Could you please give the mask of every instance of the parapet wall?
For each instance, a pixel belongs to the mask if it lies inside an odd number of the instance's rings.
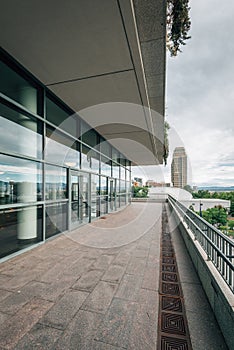
[[[221,276],[213,264],[207,257],[206,253],[202,248],[190,229],[187,228],[187,226],[178,212],[169,204],[170,211],[173,215],[182,236],[195,268],[202,285],[212,308],[226,342],[230,350],[234,349],[234,295]]]

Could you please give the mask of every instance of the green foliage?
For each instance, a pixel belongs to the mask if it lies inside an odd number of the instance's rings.
[[[227,215],[227,210],[221,206],[216,206],[213,208],[208,208],[207,210],[203,211],[202,212],[202,217],[211,224],[219,228],[221,227],[219,226],[226,226],[227,222],[227,218],[228,214]]]
[[[228,226],[230,230],[234,230],[234,220],[228,220]]]
[[[234,217],[234,191],[224,192],[214,192],[212,193],[207,190],[198,190],[198,192],[192,192],[193,198],[213,198],[217,199],[230,200],[231,202],[229,213],[229,215]]]
[[[168,131],[170,128],[170,126],[168,122],[166,120],[164,123],[164,154],[163,156],[164,160],[164,164],[167,165],[167,159],[169,155],[169,144]]]
[[[167,21],[168,29],[169,49],[171,56],[175,56],[181,51],[180,46],[185,44],[185,40],[191,39],[188,35],[191,25],[189,14],[190,7],[189,6],[189,0],[167,0]]]
[[[140,187],[134,187],[132,188],[133,192],[133,197],[136,198],[147,198],[149,189],[147,188],[149,187],[144,186],[142,187],[138,186]]]
[[[211,195],[209,191],[207,190],[198,190],[197,192],[193,192],[193,194],[192,192],[193,198],[211,198]]]

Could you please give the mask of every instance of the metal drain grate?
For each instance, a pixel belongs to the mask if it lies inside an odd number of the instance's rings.
[[[162,271],[164,271],[175,272],[176,270],[176,266],[175,265],[163,264],[162,267]]]
[[[175,264],[175,259],[171,257],[162,257],[162,263],[171,264]]]
[[[161,307],[162,305],[162,310],[167,311],[182,312],[182,306],[181,299],[179,298],[172,297],[162,296],[162,300]]]
[[[178,282],[178,278],[176,273],[172,273],[164,272],[162,274],[162,281],[171,282]]]
[[[180,289],[178,283],[174,284],[176,283],[168,283],[162,282],[162,289],[161,287],[162,294],[171,295],[175,295],[179,296],[180,294]]]
[[[165,333],[168,333],[178,335],[184,335],[185,337],[186,333],[185,324],[183,315],[180,315],[171,313],[167,313],[163,312],[162,314],[161,321],[161,331]]]
[[[178,272],[175,253],[174,252],[173,244],[171,238],[171,234],[167,232],[168,221],[165,207],[163,211],[162,222],[161,253],[160,276],[161,276],[160,285],[159,312],[158,335],[158,350],[192,350],[189,334],[186,317],[184,310],[183,297]]]
[[[161,348],[158,350],[190,350],[190,348],[186,340],[187,339],[183,339],[168,337],[162,336],[161,341]]]

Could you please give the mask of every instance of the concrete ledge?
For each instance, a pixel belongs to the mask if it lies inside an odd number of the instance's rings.
[[[190,229],[188,229],[186,224],[175,208],[169,205],[170,210],[176,222],[182,236],[199,278],[206,294],[215,316],[217,320],[226,342],[229,348],[233,350],[234,339],[234,335],[233,331],[234,327],[234,295],[221,276],[211,261],[207,259],[207,255],[198,242]]]

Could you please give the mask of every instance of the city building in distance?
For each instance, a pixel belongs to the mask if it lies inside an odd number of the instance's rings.
[[[184,147],[176,147],[173,153],[173,157],[171,167],[171,179],[173,186],[179,188],[183,188],[186,184],[187,186],[187,156]]]

